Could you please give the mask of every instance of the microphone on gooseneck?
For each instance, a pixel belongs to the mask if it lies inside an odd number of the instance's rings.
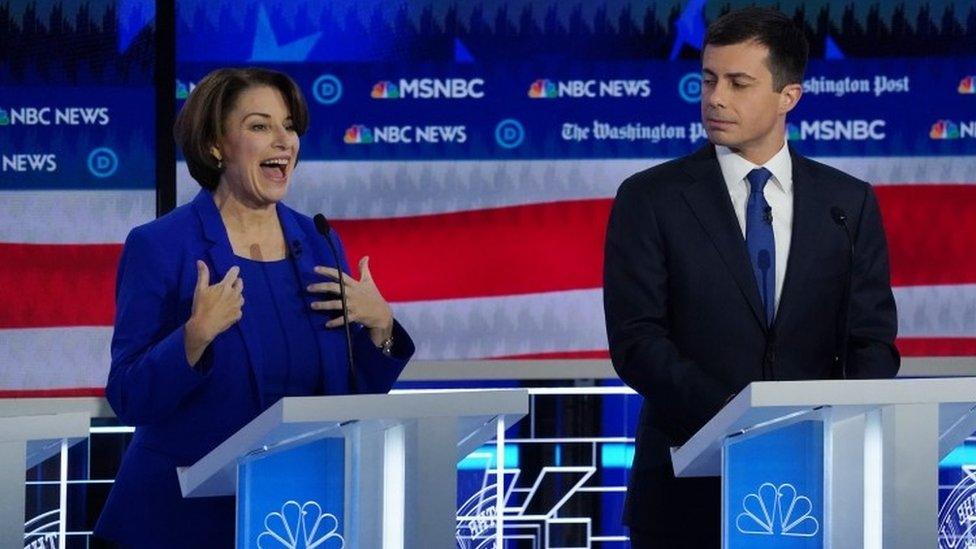
[[[328,244],[335,262],[336,268],[340,275],[339,277],[340,299],[342,307],[341,315],[344,321],[344,328],[347,346],[349,382],[353,392],[358,392],[356,375],[353,353],[351,331],[348,315],[345,288],[339,255],[330,236],[331,228],[326,218],[323,214],[320,213],[315,215],[313,219],[316,229],[323,237]]]
[[[843,228],[848,242],[849,260],[849,266],[841,312],[841,320],[839,324],[841,332],[838,353],[835,359],[839,364],[842,378],[847,379],[847,358],[849,334],[849,312],[853,278],[854,254],[853,239],[847,222],[848,218],[846,212],[838,206],[831,206],[830,215],[835,224]]]

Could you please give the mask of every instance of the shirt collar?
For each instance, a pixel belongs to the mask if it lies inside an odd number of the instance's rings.
[[[743,182],[750,171],[760,167],[737,154],[726,146],[716,145],[716,153],[724,179],[730,191]],[[774,182],[786,193],[792,193],[792,160],[785,140],[783,145],[779,151],[762,166],[766,168],[772,173]]]

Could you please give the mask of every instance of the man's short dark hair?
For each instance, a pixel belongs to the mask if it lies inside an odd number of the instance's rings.
[[[803,31],[796,26],[790,18],[775,9],[760,7],[747,7],[724,14],[709,26],[705,40],[705,45],[725,46],[754,41],[768,48],[769,52],[767,65],[773,77],[774,91],[781,91],[785,85],[802,83],[808,57],[809,46]]]
[[[296,132],[300,137],[307,130],[309,118],[307,105],[298,85],[287,75],[278,71],[261,68],[222,68],[214,71],[205,76],[192,91],[177,118],[174,129],[174,136],[184,155],[190,174],[203,188],[212,191],[218,186],[222,170],[210,150],[225,135],[224,119],[233,109],[238,98],[244,91],[254,87],[267,86],[280,91],[289,111]]]

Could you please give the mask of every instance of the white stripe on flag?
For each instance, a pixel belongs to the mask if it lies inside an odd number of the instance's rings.
[[[549,202],[613,197],[622,181],[633,174],[665,161],[661,159],[596,160],[483,161],[441,161],[419,162],[389,161],[300,161],[285,202],[297,210],[309,214],[320,211],[335,219],[359,219],[425,215]],[[880,185],[909,184],[967,183],[976,181],[976,157],[831,157],[818,160],[860,178]],[[182,204],[191,200],[200,187],[190,176],[184,162],[177,166],[177,203]]]
[[[0,330],[0,390],[104,387],[110,363],[110,344],[112,333],[112,327],[73,327],[69,328],[9,329]]]
[[[607,348],[600,288],[514,296],[444,300],[392,304],[396,315],[417,343],[416,360],[479,359],[544,353],[601,350]],[[69,328],[5,329],[0,338],[0,388],[11,390],[104,386],[110,362],[111,327],[73,327]],[[899,337],[931,338],[976,337],[976,284],[950,286],[930,286],[895,288],[894,293],[899,309]]]
[[[976,284],[919,286],[898,287],[894,288],[899,320],[899,337],[917,337],[976,338]]]
[[[156,192],[151,190],[125,191],[75,191],[57,190],[53,191],[0,191],[0,242],[34,244],[83,244],[122,243],[131,228],[155,219],[156,205]]]
[[[602,307],[602,289],[593,289],[512,296],[442,300],[393,304],[394,311],[399,321],[406,327],[417,346],[417,359],[426,360],[453,359],[472,359],[553,352],[607,349],[607,342]]]

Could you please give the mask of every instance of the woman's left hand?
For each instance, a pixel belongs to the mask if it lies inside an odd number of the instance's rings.
[[[369,329],[372,341],[378,346],[392,335],[393,315],[389,305],[380,293],[369,271],[369,256],[360,259],[359,266],[361,278],[357,280],[348,274],[342,273],[346,296],[348,321],[362,324]],[[336,268],[315,265],[314,272],[330,278],[336,282],[324,282],[312,284],[307,287],[308,292],[332,294],[336,299],[324,301],[315,301],[310,305],[314,310],[337,311],[342,310],[338,280],[339,272]],[[326,323],[327,328],[343,326],[344,318],[340,316]]]

